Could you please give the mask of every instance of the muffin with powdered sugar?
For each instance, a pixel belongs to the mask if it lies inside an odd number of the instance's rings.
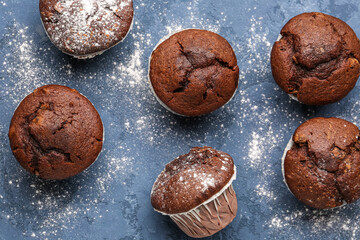
[[[210,147],[196,147],[191,149],[189,153],[180,156],[171,162],[167,164],[165,168],[154,183],[151,195],[151,202],[155,210],[170,217],[188,236],[198,238],[210,236],[224,228],[235,218],[237,210],[237,202],[236,195],[232,186],[232,182],[236,177],[236,168],[230,155],[224,152],[216,150]]]
[[[40,0],[39,4],[41,17],[45,30],[49,37],[56,47],[65,53],[73,56],[77,58],[90,58],[100,54],[106,50],[114,46],[125,38],[131,26],[134,12],[132,0]]]

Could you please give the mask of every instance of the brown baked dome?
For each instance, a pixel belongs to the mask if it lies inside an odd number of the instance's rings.
[[[130,29],[133,18],[133,0],[40,0],[39,4],[41,17],[45,29],[51,41],[63,52],[78,58],[89,58],[99,54],[123,40]]]
[[[226,153],[207,147],[196,147],[191,149],[189,153],[181,156],[169,163],[158,177],[153,186],[151,197],[151,203],[155,209],[165,215],[169,215],[172,220],[190,237],[199,238],[210,236],[226,227],[235,218],[237,210],[237,201],[235,192],[232,186],[232,182],[236,177],[236,170],[232,157]]]
[[[302,202],[312,207],[321,209],[337,207],[347,203],[351,203],[357,200],[360,196],[360,152],[359,131],[358,127],[351,123],[345,120],[336,118],[314,118],[304,123],[298,127],[293,136],[293,144],[290,150],[286,154],[284,161],[284,172],[286,183],[293,194]]]
[[[76,175],[91,165],[96,159],[102,148],[103,136],[103,126],[99,114],[88,99],[75,90],[64,86],[56,85],[48,85],[39,88],[25,98],[20,104],[16,110],[11,121],[9,132],[10,145],[14,155],[21,165],[28,171],[44,179],[64,179]]]
[[[341,20],[332,16],[321,13],[314,12],[312,13],[304,13],[294,17],[285,25],[281,31],[282,38],[274,44],[271,54],[271,64],[273,76],[278,85],[287,93],[296,97],[300,102],[310,105],[322,105],[336,102],[343,98],[354,88],[360,73],[360,42],[353,30],[347,24]]]
[[[153,52],[151,58],[149,76],[153,90],[160,103],[173,112],[185,116],[197,116],[209,113],[219,108],[228,102],[232,97],[237,89],[239,76],[239,70],[235,54],[229,43],[222,37],[215,33],[205,30],[189,29],[177,33],[161,43]]]
[[[234,174],[234,162],[230,155],[224,152],[218,151],[209,147],[196,147],[191,149],[189,153],[180,156],[171,162],[167,164],[163,172],[158,177],[154,184],[151,196],[151,201],[154,208],[159,211],[164,213],[171,214],[186,212],[196,207],[212,197],[224,187],[232,178]]]

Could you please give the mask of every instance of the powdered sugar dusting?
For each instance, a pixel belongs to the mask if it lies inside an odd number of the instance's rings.
[[[84,55],[88,54],[89,48],[94,47],[101,51],[112,46],[122,39],[122,33],[128,26],[132,19],[128,19],[129,12],[126,16],[122,16],[122,10],[126,7],[130,7],[132,0],[63,0],[56,3],[52,11],[43,10],[44,19],[44,25],[52,41],[68,53],[78,55]]]
[[[288,210],[281,213],[276,214],[266,223],[268,227],[275,229],[279,231],[287,231],[288,228],[296,227],[302,221],[308,221],[311,226],[310,234],[322,235],[326,236],[327,233],[333,229],[336,229],[344,233],[348,236],[348,239],[355,240],[360,232],[358,227],[359,217],[355,216],[351,217],[344,214],[342,210],[332,210],[328,211],[304,209],[305,210],[298,210],[294,211]],[[295,236],[288,236],[291,237],[297,237]]]
[[[264,17],[256,17],[253,15],[250,19],[251,26],[248,30],[248,35],[246,39],[244,44],[237,43],[234,48],[241,52],[242,56],[239,60],[240,61],[239,65],[245,66],[240,69],[246,69],[240,72],[240,79],[245,86],[249,84],[253,84],[257,82],[262,82],[265,76],[271,73],[271,70],[269,66],[270,62],[270,53],[272,45],[268,38],[268,31],[269,31],[264,23]],[[252,73],[252,80],[250,83],[245,76]]]
[[[236,177],[236,172],[233,161],[229,155],[223,152],[207,147],[201,148],[192,148],[188,154],[180,156],[173,161],[167,164],[165,168],[154,183],[151,195],[153,200],[154,198],[157,203],[161,202],[162,205],[156,209],[165,213],[171,212],[173,208],[180,207],[190,208],[185,210],[185,212],[197,206],[193,206],[194,202],[196,203],[198,198],[206,198],[202,201],[208,201],[215,194],[209,194],[217,188],[222,189],[229,186]],[[182,193],[182,197],[177,197],[177,199],[173,199],[174,195],[178,196],[178,193]],[[223,165],[229,171],[225,171],[221,170]]]
[[[98,169],[94,176],[87,176],[95,179],[94,184],[86,178],[71,181],[61,182],[52,182],[31,178],[24,172],[21,179],[17,179],[10,175],[6,175],[6,179],[11,179],[6,183],[12,187],[14,193],[18,191],[21,185],[22,190],[26,186],[30,198],[30,202],[24,202],[28,199],[18,199],[15,193],[13,200],[21,204],[15,205],[8,201],[10,196],[3,199],[1,204],[3,208],[0,213],[1,218],[7,218],[11,222],[20,217],[29,224],[26,231],[22,232],[24,236],[29,236],[44,239],[57,237],[59,232],[78,228],[77,224],[68,225],[78,219],[86,219],[91,222],[99,221],[107,210],[105,210],[101,207],[101,203],[115,201],[116,199],[111,196],[105,194],[110,186],[111,182],[118,180],[122,177],[121,173],[131,172],[131,159],[124,157],[120,159],[109,156],[104,160],[110,164],[105,166],[106,170],[105,173],[102,168]],[[88,171],[82,175],[89,175]],[[28,211],[23,211],[24,206]]]
[[[261,135],[257,132],[252,132],[251,135],[251,139],[249,143],[249,152],[248,156],[250,161],[250,167],[254,168],[258,168],[261,165],[266,164],[267,160],[267,156],[266,151],[270,151],[277,146],[276,136],[273,131],[271,126],[268,127],[270,128],[266,131],[265,135]],[[261,131],[264,129],[260,128],[259,130]]]
[[[268,189],[267,190],[267,186],[264,186],[260,184],[257,184],[255,190],[257,194],[257,195],[261,197],[266,199],[266,201],[273,201],[277,200],[277,197],[275,192]]]
[[[15,23],[12,27],[17,30],[7,33],[6,36],[10,39],[7,43],[7,48],[16,49],[12,52],[6,53],[3,59],[2,65],[3,65],[1,72],[19,81],[5,82],[4,84],[4,88],[1,89],[2,96],[7,96],[9,100],[17,103],[35,88],[39,87],[48,81],[53,75],[48,68],[42,58],[37,55],[38,50],[35,46],[33,38],[29,36],[28,27],[22,27]],[[46,52],[50,49],[39,49],[41,51]]]
[[[118,71],[122,73],[126,73],[129,78],[128,84],[130,84],[130,87],[133,88],[137,87],[142,84],[145,84],[146,78],[143,77],[147,74],[145,74],[145,71],[143,67],[143,62],[142,60],[144,56],[143,57],[143,52],[139,43],[137,42],[135,45],[134,51],[129,60],[129,64],[120,63],[117,67]],[[148,34],[148,39],[151,39],[149,35]]]
[[[200,177],[201,181],[202,179],[201,184],[202,186],[201,191],[204,192],[210,187],[214,188],[215,186],[215,178],[210,174],[203,173],[200,176],[198,174],[197,177]]]

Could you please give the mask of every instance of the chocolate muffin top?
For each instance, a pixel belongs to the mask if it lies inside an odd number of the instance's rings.
[[[87,57],[86,55],[93,54],[103,51],[113,46],[119,42],[125,37],[129,30],[133,19],[133,5],[132,0],[40,0],[39,4],[42,22],[47,33],[52,42],[61,50],[66,53],[74,56]]]
[[[64,86],[54,85],[48,85],[39,88],[25,98],[20,104],[16,110],[11,121],[9,132],[9,136],[11,148],[16,158],[23,167],[30,172],[44,179],[64,179],[76,175],[91,165],[96,159],[102,148],[103,136],[103,127],[99,114],[88,99],[75,90]]]
[[[339,206],[356,201],[360,196],[360,152],[359,131],[358,127],[351,123],[342,119],[334,118],[315,118],[306,122],[297,128],[293,136],[293,147],[287,152],[284,164],[285,179],[291,192],[301,201],[311,207],[325,209]]]
[[[287,93],[295,96],[300,102],[310,105],[322,105],[335,102],[346,96],[354,87],[359,76],[360,68],[359,60],[360,58],[360,43],[355,33],[346,23],[339,19],[325,14],[313,12],[315,13],[304,13],[294,17],[285,25],[281,31],[282,38],[274,44],[271,54],[271,64],[273,76],[278,85]]]
[[[151,202],[154,208],[159,211],[168,214],[184,213],[200,205],[211,198],[221,190],[232,180],[235,173],[235,169],[233,160],[230,155],[224,152],[215,150],[210,147],[196,147],[191,149],[188,154],[182,155],[166,165],[165,169],[160,174],[154,184],[151,195]]]
[[[235,54],[229,43],[222,37],[212,32],[204,30],[189,29],[175,34],[160,44],[154,51],[151,56],[149,77],[155,93],[161,102],[177,114],[188,116],[195,116],[207,114],[226,104],[234,94],[238,86],[239,70]]]

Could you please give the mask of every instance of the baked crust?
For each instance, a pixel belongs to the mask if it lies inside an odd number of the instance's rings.
[[[339,206],[356,201],[360,196],[360,155],[359,130],[357,126],[345,120],[336,118],[314,118],[300,125],[293,135],[293,139],[294,143],[291,149],[286,154],[284,165],[285,180],[292,193],[301,201],[311,207],[325,209]]]
[[[11,121],[9,132],[9,136],[11,148],[14,155],[21,165],[28,171],[44,179],[64,179],[76,175],[91,165],[96,159],[102,148],[103,136],[103,126],[99,114],[88,99],[75,90],[64,86],[56,85],[48,85],[39,88],[25,98],[20,104],[16,110]]]
[[[285,25],[281,31],[282,38],[274,44],[271,54],[271,64],[273,76],[278,85],[287,93],[295,96],[300,102],[310,105],[322,105],[336,102],[343,98],[354,88],[360,73],[360,42],[353,30],[347,24],[341,20],[332,16],[321,13],[314,12],[310,13],[304,13],[294,17]]]
[[[155,182],[152,190],[151,199],[151,203],[156,210],[167,214],[174,214],[186,212],[200,205],[211,198],[225,187],[231,180],[235,173],[233,159],[227,153],[213,149],[209,147],[196,147],[191,149],[188,154],[182,155],[166,165],[166,166]]]
[[[193,29],[189,29],[177,33],[161,43],[153,52],[151,57],[149,77],[155,93],[162,103],[166,105],[171,110],[181,115],[188,116],[197,116],[209,113],[217,109],[227,103],[232,97],[237,89],[239,76],[239,71],[235,54],[229,43],[222,37],[210,31]]]

